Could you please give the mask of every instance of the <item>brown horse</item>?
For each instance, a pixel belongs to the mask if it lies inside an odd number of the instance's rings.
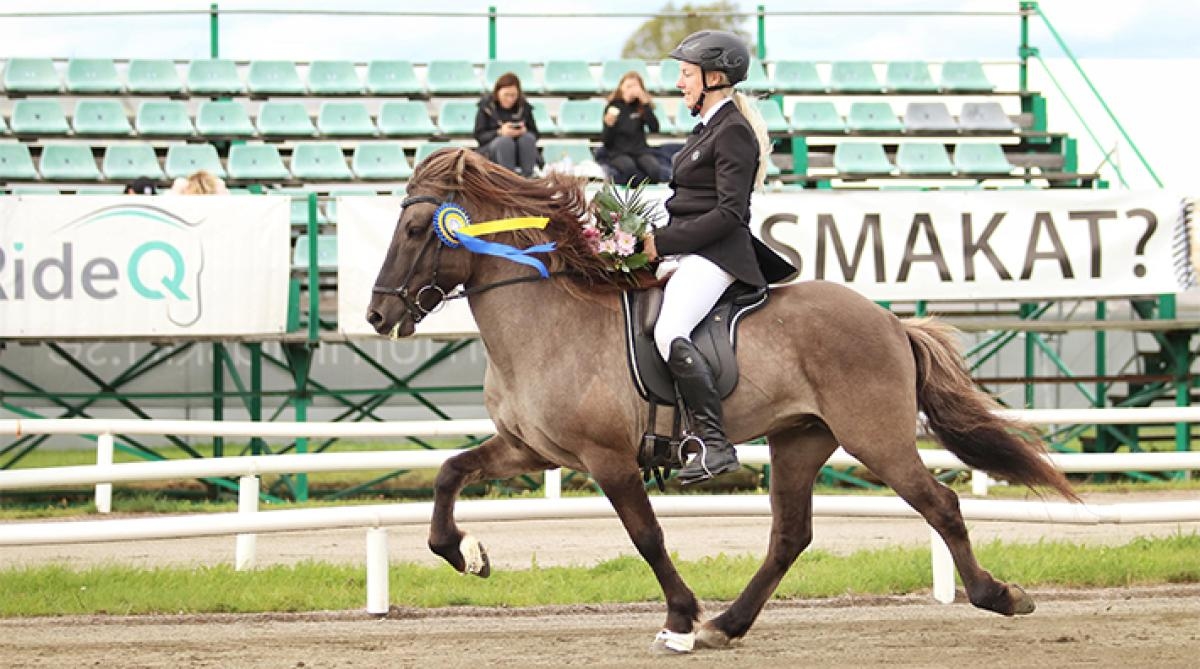
[[[1048,486],[1075,500],[1066,478],[1041,457],[1043,445],[1029,426],[995,417],[993,401],[974,387],[957,352],[953,329],[927,320],[902,320],[848,288],[816,280],[777,288],[767,306],[746,318],[739,333],[740,382],[723,407],[729,438],[736,443],[766,435],[770,452],[773,521],[767,558],[745,589],[725,612],[701,624],[698,602],[671,562],[635,459],[647,414],[626,366],[618,297],[579,231],[588,209],[581,182],[563,177],[527,180],[494,165],[469,150],[442,149],[417,166],[366,317],[380,334],[411,336],[416,322],[454,288],[463,285],[489,359],[483,392],[498,433],[478,447],[446,461],[437,477],[429,546],[459,571],[487,576],[490,570],[480,543],[457,527],[453,514],[455,499],[466,484],[561,466],[588,472],[607,495],[638,551],[652,568],[666,597],[667,617],[656,646],[687,652],[693,645],[722,646],[746,633],[790,566],[810,543],[813,484],[820,469],[840,443],[937,529],[949,548],[971,604],[1006,615],[1031,613],[1035,604],[1021,588],[998,581],[976,562],[955,494],[929,474],[917,454],[914,431],[920,407],[937,439],[969,466],[1027,486]],[[555,240],[559,248],[545,255],[552,276],[543,280],[528,266],[443,245],[435,236],[431,219],[438,203],[452,200],[478,221],[519,216],[549,216],[546,230],[518,230],[488,237],[519,248]]]

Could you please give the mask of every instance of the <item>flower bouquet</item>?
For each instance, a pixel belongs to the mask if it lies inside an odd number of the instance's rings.
[[[642,250],[642,237],[650,231],[662,214],[655,201],[647,199],[644,194],[644,182],[636,187],[617,188],[613,182],[606,180],[600,191],[594,197],[591,203],[592,219],[583,225],[583,234],[593,252],[605,261],[609,271],[629,273],[635,270],[645,268],[649,263],[648,257]]]

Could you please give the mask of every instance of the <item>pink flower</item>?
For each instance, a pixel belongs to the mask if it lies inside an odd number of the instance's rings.
[[[607,254],[616,254],[617,250],[617,243],[612,239],[605,239],[599,243],[598,253]]]
[[[630,256],[635,252],[636,238],[632,235],[624,231],[618,231],[615,237],[615,241],[617,252],[622,256]]]

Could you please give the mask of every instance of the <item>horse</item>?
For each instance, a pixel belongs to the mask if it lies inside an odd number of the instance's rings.
[[[649,419],[625,360],[617,282],[580,233],[589,211],[581,180],[557,174],[529,180],[493,164],[468,149],[445,148],[434,153],[416,167],[370,301],[366,318],[378,333],[400,338],[414,334],[416,323],[446,299],[467,298],[488,356],[483,397],[497,433],[475,448],[447,460],[436,476],[428,547],[460,572],[486,577],[491,569],[482,543],[456,525],[453,505],[466,484],[559,467],[588,472],[610,501],[636,549],[653,570],[665,598],[667,620],[651,645],[660,651],[690,652],[695,647],[722,647],[745,635],[789,568],[812,540],[812,496],[816,476],[839,444],[912,506],[945,539],[971,604],[1007,616],[1032,613],[1035,602],[1021,587],[997,580],[976,561],[955,493],[932,476],[918,456],[915,429],[921,409],[931,434],[968,466],[1031,488],[1047,487],[1077,502],[1068,480],[1043,457],[1045,446],[1032,426],[993,414],[998,404],[975,386],[965,368],[953,327],[932,319],[901,319],[845,286],[811,280],[773,288],[769,303],[744,319],[738,335],[739,382],[723,404],[727,434],[734,444],[765,436],[771,460],[769,491],[773,518],[766,559],[739,596],[719,615],[702,621],[698,601],[672,564],[636,458]],[[517,229],[490,235],[489,240],[521,248],[554,241],[546,279],[524,264],[443,244],[435,234],[433,214],[444,202],[454,202],[476,221],[535,215],[550,219],[543,229]]]

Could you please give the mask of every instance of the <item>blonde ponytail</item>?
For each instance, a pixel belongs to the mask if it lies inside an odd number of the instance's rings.
[[[753,130],[759,145],[760,150],[759,163],[754,182],[754,190],[761,192],[764,188],[772,147],[766,124],[753,99],[740,92],[735,91],[732,96],[733,101],[737,108],[747,120]]]

